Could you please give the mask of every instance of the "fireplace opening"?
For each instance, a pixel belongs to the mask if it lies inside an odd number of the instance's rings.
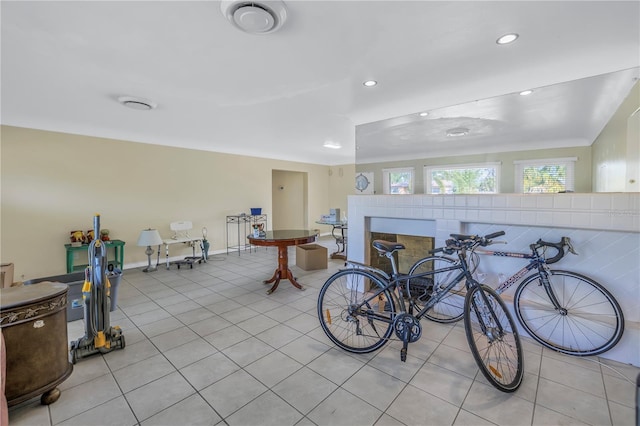
[[[370,232],[369,237],[370,256],[369,257],[369,265],[380,269],[388,273],[392,273],[392,269],[390,260],[384,256],[380,256],[377,250],[371,247],[372,240],[383,240],[401,243],[405,246],[405,249],[398,251],[394,254],[394,258],[398,267],[400,272],[407,273],[411,267],[419,260],[425,257],[429,256],[429,251],[434,248],[434,237],[417,236],[379,232]]]

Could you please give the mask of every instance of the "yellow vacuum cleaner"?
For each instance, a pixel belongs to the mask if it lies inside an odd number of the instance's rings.
[[[81,338],[72,342],[70,348],[71,360],[74,365],[78,360],[96,353],[107,353],[115,349],[121,349],[125,347],[125,339],[119,326],[110,326],[110,307],[111,303],[110,290],[110,285],[107,275],[108,265],[106,247],[101,239],[97,238],[90,242],[88,251],[89,263],[85,271],[85,281],[82,289],[84,306],[85,335]],[[94,235],[100,236],[100,217],[97,213],[94,217]]]

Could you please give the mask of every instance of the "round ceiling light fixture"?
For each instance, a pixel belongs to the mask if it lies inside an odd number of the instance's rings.
[[[418,114],[420,117],[424,117],[428,116],[429,113],[425,111],[421,112]]]
[[[445,134],[449,137],[458,137],[467,135],[469,133],[469,129],[464,127],[458,127],[456,128],[448,129]]]
[[[502,45],[509,44],[515,41],[520,36],[516,33],[510,33],[502,36],[497,39],[496,42],[497,44]]]
[[[363,84],[366,87],[373,87],[377,85],[377,81],[373,80],[366,80],[368,81],[364,81]]]
[[[223,0],[221,3],[221,10],[224,16],[237,28],[249,34],[265,34],[273,32],[279,29],[285,23],[287,16],[287,11],[283,2],[279,0],[246,1],[232,0]]]
[[[522,91],[518,94],[522,96],[527,96],[533,93],[533,90],[527,89],[529,90],[527,90]]]
[[[154,102],[147,99],[140,98],[129,96],[122,96],[117,99],[121,104],[129,108],[139,110],[151,110],[157,108],[157,103]]]
[[[328,140],[324,142],[323,146],[326,148],[334,149],[338,149],[342,148],[342,145],[338,142]]]

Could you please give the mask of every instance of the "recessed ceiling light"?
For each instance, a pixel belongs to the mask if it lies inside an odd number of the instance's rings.
[[[149,110],[157,108],[157,103],[154,102],[147,99],[140,98],[129,96],[122,96],[117,99],[121,104],[129,108],[139,110]]]
[[[329,141],[325,141],[323,145],[324,147],[334,149],[339,149],[342,147],[340,143],[339,142]]]
[[[429,113],[427,112],[421,112],[418,114],[421,118],[422,117],[428,116]]]
[[[533,90],[525,90],[521,92],[520,91],[519,95],[524,96],[525,96],[529,95],[533,93]]]
[[[377,81],[373,80],[368,80],[364,82],[363,81],[363,85],[367,87],[372,87],[376,85],[377,85]]]
[[[508,44],[514,42],[519,36],[518,34],[514,33],[511,33],[503,35],[496,40],[496,43],[500,45]]]
[[[469,129],[467,128],[462,127],[458,127],[456,128],[448,129],[445,134],[449,137],[458,137],[467,135],[469,133]]]

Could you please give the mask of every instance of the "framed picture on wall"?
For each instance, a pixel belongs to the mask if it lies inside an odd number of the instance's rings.
[[[355,179],[355,187],[356,191],[360,194],[374,194],[373,185],[373,178],[374,180],[373,172],[362,172],[356,174]]]

